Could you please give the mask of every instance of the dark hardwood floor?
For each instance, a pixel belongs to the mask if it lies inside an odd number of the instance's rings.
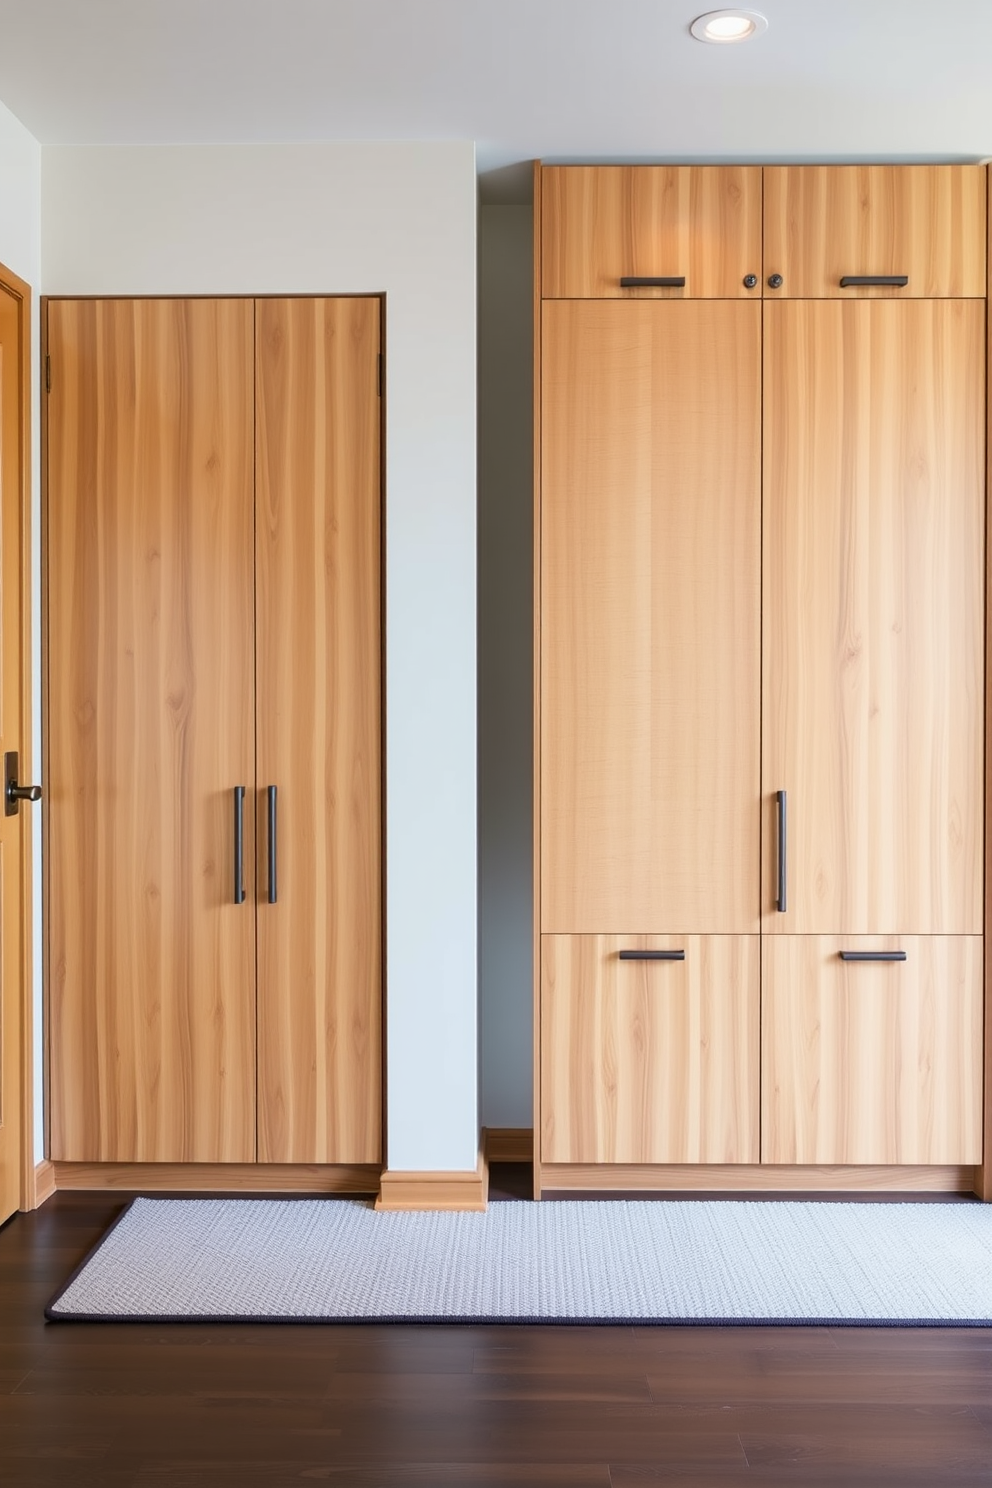
[[[402,1326],[107,1325],[45,1324],[42,1307],[122,1206],[104,1195],[60,1193],[35,1214],[17,1216],[0,1231],[0,1483],[5,1488],[80,1485],[186,1488],[327,1483],[365,1488],[587,1488],[647,1488],[651,1484],[732,1485],[898,1485],[903,1488],[992,1483],[992,1329],[623,1328]],[[526,1192],[525,1174],[497,1169],[494,1188],[507,1196]]]

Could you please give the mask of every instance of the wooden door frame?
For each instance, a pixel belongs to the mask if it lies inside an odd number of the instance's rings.
[[[20,609],[18,654],[19,658],[21,720],[19,747],[22,760],[36,770],[32,749],[31,586],[32,532],[31,364],[32,342],[31,287],[5,265],[0,263],[0,287],[18,303],[18,313],[20,425],[18,495]],[[21,1150],[19,1207],[21,1211],[36,1208],[38,1201],[34,1147],[33,906],[32,827],[29,815],[24,822],[21,864],[21,958],[19,983],[21,1044],[20,1057]]]

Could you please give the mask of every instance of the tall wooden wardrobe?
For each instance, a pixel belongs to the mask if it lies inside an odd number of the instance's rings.
[[[986,171],[978,167],[538,167],[535,180],[537,401],[535,810],[535,1189],[797,1188],[969,1189],[982,1183],[985,684]]]
[[[142,1184],[222,1186],[215,1165],[312,1165],[295,1176],[300,1186],[333,1186],[335,1164],[343,1181],[367,1187],[381,1160],[380,301],[375,298],[49,300],[47,304],[46,547],[47,935],[51,1077],[51,1153],[60,1182],[131,1179],[138,1163]],[[227,1169],[250,1184],[249,1167]]]

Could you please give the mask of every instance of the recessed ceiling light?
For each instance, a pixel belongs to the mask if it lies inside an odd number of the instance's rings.
[[[768,26],[768,20],[759,13],[746,10],[725,10],[711,12],[701,15],[690,26],[691,33],[697,40],[720,44],[742,42],[764,32]]]

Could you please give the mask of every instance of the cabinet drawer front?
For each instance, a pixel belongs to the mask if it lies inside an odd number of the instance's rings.
[[[759,940],[757,936],[582,936],[542,936],[541,1078],[542,1082],[542,1160],[548,1162],[672,1163],[749,1163],[758,1161],[759,1039]],[[664,953],[684,952],[684,959],[658,959]],[[626,959],[634,951],[651,959]]]
[[[849,937],[785,936],[766,939],[763,949],[762,1030],[762,1162],[794,1164],[970,1164],[982,1161],[982,937]],[[879,952],[905,953],[905,960],[849,959]]]
[[[984,168],[976,166],[776,166],[764,170],[764,294],[770,298],[891,298],[982,297],[986,294],[986,185]],[[906,277],[906,285],[841,283],[842,279]],[[782,277],[777,290],[768,284],[773,275]]]
[[[571,166],[545,168],[542,174],[542,295],[547,298],[755,298],[761,295],[761,171],[760,167]],[[621,286],[624,278],[684,278],[684,286]],[[757,281],[750,288],[744,285],[748,275]]]

